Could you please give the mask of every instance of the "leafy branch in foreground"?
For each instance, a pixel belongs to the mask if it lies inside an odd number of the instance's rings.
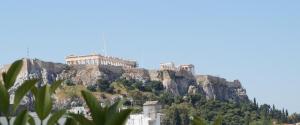
[[[52,102],[51,95],[55,93],[55,90],[62,84],[62,80],[54,82],[51,86],[47,84],[39,88],[35,87],[37,80],[27,80],[18,87],[15,92],[14,102],[10,111],[10,100],[9,90],[14,86],[16,79],[20,72],[22,68],[23,62],[22,60],[16,60],[10,67],[7,72],[2,73],[2,78],[4,82],[0,81],[0,101],[1,99],[0,107],[0,112],[4,114],[8,124],[10,125],[11,120],[12,116],[16,111],[21,101],[26,94],[31,91],[35,99],[34,102],[34,107],[38,117],[43,125],[45,121],[44,120],[48,117],[47,125],[53,125],[58,124],[58,120],[65,114],[66,110],[61,110],[54,113],[49,117],[51,113],[52,109]],[[120,103],[118,102],[109,107],[101,107],[98,102],[96,98],[90,92],[86,91],[82,91],[82,95],[87,104],[91,111],[92,120],[85,118],[85,116],[77,114],[69,114],[69,115],[65,123],[67,125],[85,124],[88,125],[123,125],[130,114],[131,109],[120,110],[119,107]],[[35,125],[35,122],[32,116],[28,114],[28,110],[24,110],[18,113],[14,121],[13,125],[27,125],[25,124]]]
[[[52,101],[51,96],[62,82],[62,80],[54,82],[50,87],[48,84],[47,84],[41,87],[42,88],[33,87],[32,90],[31,90],[35,98],[35,106],[34,104],[35,110],[41,122],[41,125],[45,124],[44,123],[44,120],[49,116],[52,110]],[[52,114],[47,123],[47,125],[53,125],[57,124],[58,120],[65,114],[66,110],[61,110]]]
[[[75,114],[68,114],[72,117],[67,119],[69,119],[69,121],[73,121],[70,119],[74,119],[79,123],[83,125],[121,125],[125,124],[126,121],[132,110],[130,109],[120,110],[120,102],[117,102],[112,105],[108,107],[101,107],[99,103],[95,97],[93,96],[91,92],[85,91],[83,91],[81,92],[84,99],[91,112],[91,114],[92,120],[90,120],[81,115]]]
[[[11,118],[12,116],[15,112],[24,96],[29,92],[32,87],[36,84],[37,80],[27,80],[19,86],[15,92],[14,101],[14,103],[11,110],[10,109],[10,99],[9,90],[14,86],[16,79],[22,68],[23,62],[22,60],[17,60],[10,66],[7,72],[2,73],[3,84],[0,80],[0,101],[1,99],[0,108],[0,112],[2,112],[4,114],[8,124],[12,123],[11,122]],[[14,124],[20,124],[20,122],[25,122],[26,124],[28,119],[29,120],[27,112],[27,110],[25,110],[18,114],[15,121],[14,120]]]

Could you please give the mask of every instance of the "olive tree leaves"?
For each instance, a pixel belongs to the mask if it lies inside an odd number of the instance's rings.
[[[11,65],[7,71],[7,72],[2,73],[3,84],[0,80],[0,101],[1,99],[0,108],[0,112],[2,112],[6,117],[7,123],[10,124],[11,116],[15,111],[19,105],[24,96],[29,92],[31,88],[35,85],[36,81],[37,80],[28,80],[24,82],[21,86],[19,86],[15,93],[14,103],[12,109],[12,111],[8,110],[10,109],[10,98],[9,91],[12,86],[14,86],[16,79],[22,68],[23,62],[22,60],[17,60]],[[27,123],[28,117],[27,111],[25,110],[18,114],[14,123],[15,124],[21,124],[21,122],[23,122]]]
[[[11,88],[13,86],[18,75],[21,70],[23,63],[23,61],[22,60],[18,60],[14,62],[10,67],[7,72],[3,73],[2,74],[3,79],[5,87],[7,90]]]
[[[10,97],[9,92],[10,88],[14,86],[16,79],[22,68],[23,62],[23,60],[17,60],[11,65],[7,71],[7,72],[2,73],[2,77],[3,81],[4,82],[0,81],[0,101],[1,99],[0,108],[0,112],[2,112],[5,116],[8,124],[10,124],[12,115],[14,114],[23,98],[31,90],[35,98],[35,109],[41,121],[42,121],[47,117],[48,117],[52,109],[52,102],[51,95],[56,92],[54,91],[61,85],[62,81],[62,80],[57,81],[53,83],[52,82],[52,86],[46,85],[40,88],[35,87],[35,84],[39,81],[35,79],[33,79],[24,81],[16,90],[14,94],[14,98],[12,106],[12,108],[10,108]],[[13,124],[16,125],[25,125],[28,123],[31,125],[35,125],[34,119],[29,115],[27,110],[24,110],[17,114],[16,119],[15,119]],[[66,111],[62,110],[55,113],[53,113],[48,121],[48,125],[52,125],[56,124],[59,119],[64,115]]]
[[[112,105],[108,107],[101,107],[97,100],[92,94],[91,92],[85,91],[83,90],[81,93],[88,107],[90,108],[91,112],[92,120],[89,120],[84,117],[80,115],[74,114],[70,114],[70,116],[78,122],[83,125],[85,124],[94,125],[121,125],[125,124],[126,121],[132,110],[131,109],[119,110],[119,108],[120,102],[117,102]]]
[[[53,82],[51,86],[47,84],[41,87],[42,88],[33,87],[31,90],[35,98],[35,110],[42,124],[43,124],[45,119],[49,116],[52,110],[52,100],[51,96],[62,82],[62,80]],[[47,125],[52,125],[56,124],[59,119],[64,115],[66,111],[64,110],[60,110],[59,112],[53,113],[48,121]]]
[[[22,60],[16,60],[10,67],[6,72],[2,73],[2,77],[3,81],[0,81],[0,101],[1,99],[0,108],[0,113],[3,113],[5,116],[8,124],[10,125],[12,115],[15,113],[22,99],[30,92],[34,95],[34,108],[40,121],[41,121],[41,125],[45,124],[45,119],[48,118],[47,125],[56,125],[61,118],[65,115],[67,116],[65,124],[68,125],[124,125],[126,121],[132,110],[130,109],[120,110],[119,106],[121,102],[117,102],[109,107],[101,107],[99,103],[92,93],[88,91],[82,91],[81,94],[90,110],[92,119],[88,119],[84,116],[79,114],[71,114],[73,113],[66,114],[66,110],[62,110],[51,113],[52,109],[52,94],[55,94],[55,90],[60,86],[63,80],[56,81],[50,85],[47,84],[39,88],[35,86],[38,80],[34,79],[24,81],[16,90],[14,94],[14,101],[10,109],[10,98],[9,91],[14,85],[16,81],[17,77],[20,72],[22,68],[23,62]],[[29,114],[27,110],[24,110],[18,113],[14,121],[13,125],[25,125],[29,124],[31,125],[35,125],[35,121],[33,117]]]

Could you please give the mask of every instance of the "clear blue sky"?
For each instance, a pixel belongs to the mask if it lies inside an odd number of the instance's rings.
[[[299,0],[241,0],[210,0],[206,1],[170,0],[133,1],[127,0],[117,1],[113,0],[109,2],[69,0],[33,1],[29,0],[15,1],[0,1],[0,64],[9,63],[18,58],[26,57],[26,47],[30,48],[30,58],[38,58],[49,61],[64,62],[64,56],[71,54],[88,54],[94,52],[101,53],[103,49],[102,32],[107,42],[108,54],[138,60],[142,67],[151,68],[158,68],[161,62],[173,61],[178,64],[185,63],[194,63],[198,73],[216,75],[227,78],[228,80],[239,79],[245,87],[250,98],[256,97],[260,103],[274,104],[281,108],[285,107],[291,112],[300,112],[300,99],[299,95],[300,81],[300,6]]]

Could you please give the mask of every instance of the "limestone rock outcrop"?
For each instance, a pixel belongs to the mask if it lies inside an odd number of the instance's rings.
[[[218,77],[207,75],[200,75],[196,77],[197,81],[197,84],[203,93],[205,93],[207,99],[211,99],[228,100],[232,100],[236,101],[243,100],[247,100],[248,98],[246,92],[246,91],[242,86],[239,80],[235,80],[231,82],[226,80],[226,79]]]
[[[230,82],[223,78],[207,75],[198,75],[196,76],[189,72],[184,71],[158,70],[150,70],[139,68],[127,68],[115,66],[103,65],[78,65],[70,66],[65,64],[59,63],[47,62],[36,59],[24,59],[24,65],[20,74],[17,79],[15,86],[11,90],[11,94],[13,94],[14,90],[25,80],[32,78],[39,78],[40,80],[39,85],[43,85],[47,83],[51,83],[55,80],[63,79],[67,82],[74,84],[78,84],[86,86],[94,84],[101,79],[111,81],[111,82],[120,78],[132,79],[141,81],[146,82],[152,80],[159,81],[163,83],[165,90],[170,92],[176,95],[181,95],[194,94],[199,93],[206,96],[207,99],[232,100],[238,101],[241,100],[249,100],[246,94],[246,90],[242,87],[241,83],[237,80]],[[9,66],[9,64],[0,69],[0,72],[6,71]],[[0,75],[0,80],[2,79]]]

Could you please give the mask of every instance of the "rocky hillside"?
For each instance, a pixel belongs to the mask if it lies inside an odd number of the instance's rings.
[[[13,95],[15,88],[19,86],[24,80],[32,78],[37,78],[41,79],[40,85],[51,83],[55,80],[63,79],[71,83],[79,85],[87,86],[96,83],[99,79],[110,81],[114,81],[121,78],[132,79],[144,82],[151,81],[158,81],[162,82],[165,88],[165,91],[169,91],[175,95],[185,95],[189,93],[200,93],[206,96],[207,99],[230,100],[240,101],[241,100],[248,100],[246,93],[246,91],[238,80],[228,81],[223,78],[207,75],[197,75],[195,76],[189,72],[181,71],[176,72],[172,71],[149,70],[140,68],[126,69],[121,67],[109,66],[99,65],[101,66],[91,65],[85,65],[69,66],[65,64],[59,63],[47,62],[36,59],[24,59],[24,64],[23,68],[17,79],[15,86],[10,90]],[[0,72],[6,71],[9,66],[8,64],[0,69]]]

